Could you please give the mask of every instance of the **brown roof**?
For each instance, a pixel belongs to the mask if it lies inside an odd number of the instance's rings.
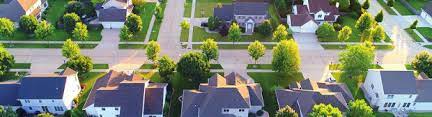
[[[312,13],[316,13],[320,11],[321,10],[323,10],[325,12],[329,12],[334,15],[335,14],[339,14],[338,8],[335,6],[330,5],[329,0],[309,0],[309,11]]]
[[[38,0],[17,0],[18,2],[26,12],[28,9],[30,9],[30,7],[34,5]]]
[[[271,0],[233,0],[236,2],[268,2]]]
[[[300,14],[296,15],[290,15],[291,25],[294,26],[301,26],[310,21],[311,20],[313,20],[313,17],[308,14]]]

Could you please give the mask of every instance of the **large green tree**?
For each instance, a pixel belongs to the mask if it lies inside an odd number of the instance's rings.
[[[339,9],[342,11],[350,11],[350,7],[351,5],[350,0],[336,0],[339,4]]]
[[[287,29],[284,25],[280,24],[282,25],[279,25],[273,33],[273,37],[272,39],[277,41],[286,40],[288,39],[288,33]]]
[[[365,0],[362,5],[363,10],[364,9],[368,9],[370,6],[370,1],[369,0]]]
[[[0,18],[0,38],[6,39],[12,37],[12,36],[15,31],[14,23],[10,20],[6,18]]]
[[[19,28],[23,31],[27,33],[33,33],[36,28],[36,27],[38,24],[38,20],[32,15],[25,15],[21,17],[19,21]]]
[[[53,36],[54,28],[54,27],[46,21],[44,19],[43,22],[42,20],[38,26],[37,26],[35,31],[34,31],[36,39],[45,40],[47,40],[49,36],[50,37],[52,34]]]
[[[18,115],[14,110],[13,112],[12,108],[8,107],[9,108],[5,108],[2,106],[0,106],[0,117],[18,117]]]
[[[425,51],[421,51],[423,52],[418,53],[415,57],[411,63],[412,66],[414,70],[415,70],[420,73],[423,72],[430,77],[432,77],[432,56],[429,52]]]
[[[358,19],[356,22],[355,27],[359,29],[362,32],[368,29],[370,29],[375,25],[375,21],[373,16],[369,13],[368,12],[364,12]]]
[[[213,41],[215,40],[210,38],[208,39],[206,39],[200,47],[200,50],[201,48],[203,54],[207,60],[217,60],[219,56],[219,51],[218,47],[217,42]]]
[[[191,52],[187,53],[182,56],[177,64],[177,71],[183,77],[193,81],[194,83],[198,83],[204,79],[208,79],[206,78],[210,71],[210,65],[209,61],[207,61],[202,53],[196,52]]]
[[[352,29],[350,27],[346,26],[345,25],[342,29],[342,30],[339,31],[338,36],[338,40],[339,40],[343,42],[349,39],[352,33]]]
[[[158,59],[160,51],[160,45],[155,41],[150,41],[147,45],[146,50],[146,54],[147,58],[155,63]]]
[[[287,8],[288,9],[287,5],[288,5],[286,1],[287,0],[275,0],[275,4],[278,11],[278,13],[281,13],[279,14],[284,15],[288,13],[287,10],[288,12]]]
[[[365,101],[366,100],[360,99],[362,100],[357,100],[349,102],[349,110],[347,114],[347,117],[374,117],[373,110]]]
[[[143,26],[142,27],[143,23],[142,20],[140,16],[135,14],[130,14],[127,18],[126,22],[125,23],[125,27],[126,25],[129,29],[129,31],[135,34],[138,32],[140,32],[142,30]]]
[[[5,75],[12,67],[14,63],[15,65],[15,60],[13,55],[8,52],[3,46],[0,46],[0,76],[1,76]]]
[[[329,104],[327,105],[320,103],[322,104],[315,105],[313,106],[312,111],[313,112],[309,113],[309,117],[342,117],[342,113],[337,107],[333,107],[333,106]]]
[[[378,25],[374,27],[372,31],[373,39],[378,41],[382,41],[386,39],[386,34],[383,27],[380,25]]]
[[[364,30],[361,34],[361,38],[360,36],[362,42],[370,41],[371,43],[373,40],[373,29],[366,29],[368,30]]]
[[[361,45],[349,46],[348,48],[339,54],[339,61],[343,67],[342,67],[344,75],[351,76],[357,76],[362,74],[363,73],[367,72],[367,71],[373,64],[374,56],[375,58],[374,52],[374,48],[366,45],[367,44],[363,44]]]
[[[93,69],[93,63],[91,58],[87,56],[81,55],[77,55],[79,56],[75,56],[71,58],[65,63],[66,67],[68,67],[76,71],[81,75],[89,72]]]
[[[170,58],[168,56],[165,56],[161,57],[158,61],[158,67],[159,75],[164,78],[164,81],[168,81],[168,76],[173,74],[176,67],[176,65],[174,61]]]
[[[236,42],[240,40],[241,38],[241,30],[238,24],[234,23],[233,23],[229,29],[228,37],[231,41],[232,40],[234,46],[234,42]]]
[[[83,41],[87,40],[89,38],[87,26],[84,24],[80,22],[78,22],[75,27],[72,33],[72,37],[75,39]]]
[[[128,27],[127,26],[123,26],[120,31],[120,32],[119,36],[121,40],[131,40],[133,36],[134,35],[130,32]]]
[[[316,31],[317,36],[320,40],[321,41],[331,40],[335,38],[332,38],[335,36],[336,32],[333,26],[328,23],[329,22],[324,22]]]
[[[79,45],[71,40],[72,39],[67,39],[64,43],[64,44],[62,48],[62,55],[67,58],[71,58],[77,56],[81,54],[80,51]]]
[[[287,105],[288,106],[286,106],[282,108],[277,111],[275,117],[298,117],[298,115],[292,108]]]
[[[271,26],[270,20],[265,20],[264,22],[257,27],[257,32],[265,36],[267,36],[271,35],[271,34],[273,31],[272,24]]]
[[[278,72],[293,73],[298,72],[300,69],[300,65],[301,61],[297,43],[295,41],[291,40],[283,40],[277,44],[273,49],[273,55],[272,62],[273,70]]]
[[[69,32],[72,32],[75,28],[76,24],[79,22],[81,22],[80,17],[75,13],[66,13],[63,17],[63,21],[65,30]]]
[[[248,48],[248,52],[249,54],[255,62],[255,64],[257,63],[258,59],[262,57],[262,55],[263,57],[265,53],[265,49],[266,49],[264,45],[260,42],[257,40],[254,42],[249,44]]]

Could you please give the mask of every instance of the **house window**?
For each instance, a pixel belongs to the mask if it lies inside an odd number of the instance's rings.
[[[118,109],[119,108],[115,108],[116,112]]]
[[[406,107],[406,103],[404,103],[402,107]]]
[[[103,111],[105,111],[105,108],[100,109]]]
[[[378,93],[375,93],[376,98],[380,97],[379,96]]]
[[[388,94],[387,99],[393,99],[394,95],[389,95]]]
[[[386,103],[385,102],[384,107],[387,107],[388,103]]]
[[[42,110],[45,112],[48,112],[48,110],[47,106],[42,106]]]
[[[39,100],[39,103],[42,103],[42,100]]]
[[[54,102],[54,100],[51,101]]]
[[[29,110],[32,110],[32,107],[29,107]]]
[[[116,117],[119,117],[119,115],[116,115]]]
[[[409,98],[412,98],[412,95],[410,95]]]
[[[224,109],[223,112],[229,112],[229,109]]]
[[[417,105],[415,104],[417,103],[413,103],[413,106]]]
[[[30,103],[30,100],[25,100],[26,103]]]
[[[374,85],[372,84],[371,83],[371,88],[374,89]]]
[[[407,103],[406,107],[409,107],[410,105],[410,103]]]
[[[239,112],[244,112],[244,109],[239,109]]]
[[[395,103],[392,103],[391,107],[394,107],[395,105]]]

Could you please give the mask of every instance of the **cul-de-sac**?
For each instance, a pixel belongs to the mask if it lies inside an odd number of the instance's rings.
[[[0,117],[432,117],[432,0],[0,0]]]

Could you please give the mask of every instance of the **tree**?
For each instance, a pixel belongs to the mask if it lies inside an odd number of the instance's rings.
[[[216,29],[222,24],[220,19],[214,16],[210,16],[208,19],[208,26],[209,30],[213,30],[212,31]]]
[[[409,28],[412,29],[416,29],[417,28],[418,20],[415,20],[410,26]]]
[[[25,15],[21,17],[19,21],[19,28],[23,31],[27,33],[33,33],[36,28],[38,24],[38,20],[36,19],[37,18],[31,15]]]
[[[373,111],[371,107],[364,101],[366,100],[360,99],[362,100],[357,100],[349,102],[349,110],[347,114],[348,117],[374,117]]]
[[[200,47],[200,49],[201,49],[204,56],[207,60],[217,60],[219,56],[219,54],[217,42],[214,41],[214,39],[208,38],[210,39],[206,39]]]
[[[272,61],[273,71],[289,73],[294,73],[299,71],[300,69],[300,61],[301,61],[297,43],[296,43],[292,40],[283,40],[277,44],[273,49],[273,56]]]
[[[18,117],[18,115],[14,110],[13,112],[12,108],[8,107],[9,108],[5,108],[2,106],[0,106],[0,116],[3,117]]]
[[[339,4],[339,9],[342,11],[350,11],[350,9],[349,9],[351,4],[350,1],[351,0],[337,0],[337,1]]]
[[[158,59],[159,70],[158,68],[159,74],[160,76],[164,78],[166,78],[165,81],[169,81],[167,79],[168,76],[173,74],[176,67],[176,65],[174,61],[170,58],[167,56],[163,56],[159,61]]]
[[[255,42],[251,43],[250,44],[248,47],[248,52],[250,56],[254,59],[255,63],[256,64],[257,64],[257,60],[263,56],[264,56],[265,52],[265,48],[266,49],[264,45],[260,42],[257,39]]]
[[[160,22],[163,21],[160,19],[163,19],[163,10],[161,6],[160,5],[160,4],[156,6],[154,15],[157,17],[155,18],[159,20],[156,20]],[[163,3],[162,1],[161,3]]]
[[[411,62],[412,68],[413,66],[413,69],[420,73],[423,72],[427,75],[427,76],[432,77],[432,56],[429,52],[425,51],[421,51],[423,52],[418,53],[415,57],[413,61]]]
[[[34,32],[35,34],[36,39],[45,40],[53,34],[54,28],[52,25],[47,22],[48,21],[42,20],[44,21],[41,21],[39,25],[36,28]]]
[[[68,67],[76,71],[81,75],[89,72],[93,69],[93,63],[91,58],[87,56],[81,55],[77,55],[79,56],[75,56],[71,58],[65,63],[66,67]]]
[[[71,58],[77,56],[81,54],[80,51],[79,45],[71,40],[72,39],[67,39],[64,43],[63,47],[62,48],[62,55],[66,58]]]
[[[89,37],[87,27],[86,25],[80,22],[78,22],[72,33],[72,37],[75,39],[83,41],[87,40]]]
[[[383,10],[378,11],[380,12],[375,16],[375,21],[378,22],[382,22],[383,20]]]
[[[234,46],[234,42],[239,41],[241,38],[241,30],[239,26],[240,25],[238,25],[235,23],[233,23],[229,29],[228,37],[231,41],[232,40]]]
[[[355,27],[359,29],[362,32],[373,27],[375,25],[375,21],[373,17],[370,13],[366,12],[362,14],[356,22]]]
[[[126,23],[125,21],[125,26],[126,26],[130,29],[128,30],[134,34],[136,34],[136,33],[141,31],[143,27],[142,24],[142,22],[141,17],[135,14],[130,14],[127,18]]]
[[[329,22],[324,22],[316,31],[317,37],[321,40],[319,41],[323,41],[333,39],[333,38],[336,33],[336,32],[333,26],[328,23]]]
[[[0,18],[0,37],[3,38],[3,39],[12,37],[13,33],[15,32],[14,23],[10,20],[6,18]]]
[[[369,0],[365,0],[365,1],[362,5],[363,10],[364,9],[368,9],[370,6],[370,1]]]
[[[278,11],[281,15],[287,14],[287,9],[288,9],[287,5],[286,0],[275,0],[275,4]]]
[[[394,3],[394,0],[387,0],[387,6],[392,7],[393,7]]]
[[[386,39],[386,35],[384,29],[381,25],[379,25],[375,26],[375,27],[372,31],[373,39],[376,40],[380,40],[378,41],[384,40]]]
[[[338,40],[342,41],[343,42],[349,39],[352,33],[352,29],[348,26],[344,26],[342,29],[342,30],[339,31],[338,36]]]
[[[146,55],[148,59],[154,62],[155,62],[159,59],[158,58],[160,51],[160,45],[155,41],[150,41],[147,46],[146,49]]]
[[[64,26],[66,31],[71,32],[74,30],[77,23],[80,22],[80,18],[77,14],[73,13],[67,13],[63,16],[63,20]]]
[[[128,27],[127,26],[123,26],[120,31],[120,32],[119,36],[121,40],[131,40],[133,36],[134,35],[130,32]]]
[[[362,7],[359,1],[360,0],[350,0],[350,10],[355,11],[353,12],[357,13],[357,15],[361,14],[362,12]]]
[[[262,24],[257,27],[257,32],[265,36],[269,36],[271,33],[272,31],[273,33],[273,29],[271,25],[270,20],[265,20]]]
[[[282,25],[279,25],[273,33],[273,40],[280,41],[289,39],[288,38],[288,34],[287,29],[284,25],[280,24]]]
[[[277,111],[275,117],[298,117],[298,115],[292,108],[287,105],[288,106],[286,106],[282,108]]]
[[[373,33],[372,29],[368,29],[364,31],[361,33],[361,41],[363,42],[370,41],[374,41],[372,40],[373,38]]]
[[[49,113],[40,113],[42,114],[38,114],[37,117],[55,117]]]
[[[198,52],[190,52],[188,53],[187,53],[182,56],[177,64],[177,73],[178,71],[180,75],[190,80],[195,83],[198,83],[204,79],[208,79],[206,78],[205,78],[210,72],[210,62],[205,59],[203,54]]]
[[[363,44],[361,45],[349,46],[348,48],[339,54],[339,62],[341,63],[343,71],[345,71],[343,73],[348,76],[357,76],[363,73],[367,72],[367,71],[373,64],[374,56],[374,48],[372,47],[367,46]]]
[[[184,20],[183,20],[180,25],[180,26],[183,27],[181,28],[186,30],[190,28],[190,23],[188,21]]]
[[[342,117],[342,114],[340,110],[336,107],[334,107],[330,104],[326,105],[321,103],[322,104],[315,105],[313,106],[312,111],[309,115],[311,117]]]
[[[15,65],[15,60],[13,55],[8,52],[4,47],[0,46],[0,76],[1,76],[5,75],[12,67],[14,63]]]
[[[132,4],[135,6],[139,7],[143,6],[146,2],[146,0],[132,0]]]
[[[65,7],[65,12],[68,13],[74,13],[78,15],[79,16],[83,16],[84,12],[84,10],[83,10],[85,6],[81,2],[77,1],[69,1],[67,4],[66,9]]]

